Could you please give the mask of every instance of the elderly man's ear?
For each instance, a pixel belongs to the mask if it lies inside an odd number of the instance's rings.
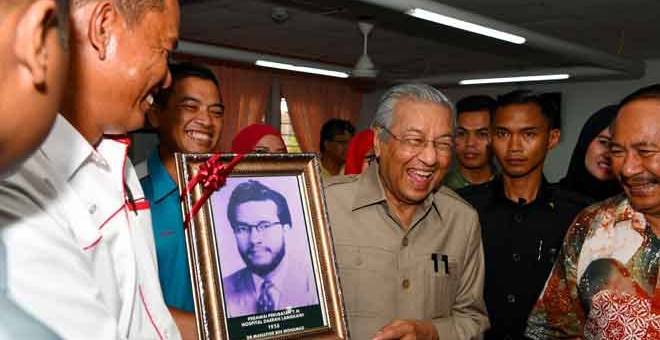
[[[20,68],[27,75],[34,86],[40,91],[45,91],[49,64],[49,57],[54,58],[49,53],[52,47],[49,43],[53,38],[54,34],[56,39],[59,33],[57,27],[57,9],[55,0],[36,0],[25,8],[18,19],[15,39],[13,42],[13,49]]]

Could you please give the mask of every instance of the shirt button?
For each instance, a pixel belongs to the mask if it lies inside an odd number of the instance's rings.
[[[523,221],[523,217],[522,214],[516,213],[514,216],[514,221],[518,223],[521,223]]]
[[[512,304],[516,302],[516,298],[514,294],[508,294],[506,297],[508,303],[512,303]]]
[[[520,254],[516,253],[515,252],[512,256],[514,262],[520,262],[521,258]]]
[[[95,204],[91,204],[90,206],[89,204],[88,211],[90,214],[94,214],[97,210],[97,205]]]
[[[408,246],[408,244],[409,242],[407,237],[404,237],[402,240],[402,247],[404,247]]]
[[[55,191],[55,188],[52,182],[47,178],[43,178],[43,181],[47,188],[51,191]]]
[[[408,279],[404,279],[402,282],[402,286],[404,289],[408,289],[410,286],[410,280]]]

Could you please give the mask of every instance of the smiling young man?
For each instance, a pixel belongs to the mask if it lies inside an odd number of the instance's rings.
[[[375,132],[374,147],[377,158],[362,174],[355,176],[339,176],[326,183],[327,203],[347,311],[351,336],[356,339],[476,339],[489,325],[482,296],[484,274],[481,236],[476,212],[452,191],[441,185],[452,159],[453,107],[444,94],[430,86],[421,84],[403,84],[390,89],[381,99],[372,126]]]
[[[194,304],[186,248],[183,221],[178,189],[176,167],[174,156],[175,152],[192,153],[211,153],[219,143],[223,120],[224,108],[218,82],[213,72],[204,66],[190,63],[171,64],[172,86],[157,95],[155,108],[148,113],[150,123],[158,132],[160,144],[151,153],[146,161],[136,166],[146,199],[150,201],[160,281],[166,303],[175,314],[179,310],[190,313],[194,312]],[[188,314],[191,319],[193,314]]]
[[[166,60],[178,37],[179,7],[176,0],[78,0],[71,1],[69,42],[71,49],[70,80],[62,109],[45,141],[17,172],[0,184],[0,223],[3,227],[0,237],[6,246],[8,263],[7,284],[10,297],[65,339],[130,339],[181,338],[176,325],[163,300],[158,279],[150,215],[134,170],[127,160],[127,132],[142,126],[145,115],[153,102],[153,94],[171,82]]]
[[[463,98],[456,103],[457,117],[457,124],[454,139],[457,164],[455,168],[448,174],[444,182],[449,188],[456,190],[471,185],[481,184],[493,179],[495,171],[492,161],[492,157],[490,123],[491,117],[496,105],[495,100],[488,96],[482,95],[476,95]]]
[[[559,143],[560,132],[557,106],[543,95],[523,90],[519,90],[498,97],[496,110],[492,118],[492,148],[501,168],[501,175],[487,183],[458,190],[461,195],[477,209],[481,223],[486,263],[486,279],[484,293],[492,327],[486,334],[486,339],[522,339],[527,317],[547,278],[562,242],[565,232],[575,216],[589,202],[575,194],[564,191],[546,181],[543,175],[543,166],[547,153]]]
[[[533,339],[579,338],[613,340],[618,339],[657,339],[660,332],[660,315],[658,279],[660,264],[660,149],[660,83],[640,89],[626,98],[620,104],[617,116],[611,128],[612,136],[611,146],[612,170],[622,185],[624,193],[593,205],[581,212],[569,230],[550,278],[529,319],[526,335]]]

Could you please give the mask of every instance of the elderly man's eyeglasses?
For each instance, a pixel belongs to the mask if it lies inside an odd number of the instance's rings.
[[[281,222],[265,222],[265,221],[256,225],[252,225],[243,223],[238,224],[234,229],[234,233],[238,236],[243,237],[247,236],[254,232],[261,234],[265,233],[271,230],[274,230],[276,226],[282,226]]]
[[[434,140],[428,140],[418,136],[398,136],[393,133],[388,129],[384,127],[379,127],[401,144],[405,151],[416,154],[421,152],[427,145],[429,143],[431,143],[436,152],[443,154],[447,154],[451,153],[453,147],[453,143],[450,135],[449,136]]]

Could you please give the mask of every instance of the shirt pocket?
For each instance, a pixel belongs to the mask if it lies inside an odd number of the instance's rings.
[[[458,262],[456,258],[449,256],[447,258],[447,264],[445,267],[445,262],[440,254],[438,254],[437,263],[437,272],[434,262],[431,266],[424,266],[425,288],[424,292],[427,299],[425,299],[425,307],[427,311],[427,315],[431,315],[432,318],[449,317],[452,313],[452,308],[454,304],[457,292],[458,282]],[[429,254],[428,257],[433,256]]]
[[[396,275],[397,271],[396,256],[392,253],[382,249],[360,246],[336,245],[337,259],[344,300],[351,314],[363,316],[378,316],[391,309],[392,300],[396,294],[394,287],[391,283],[397,280]]]

